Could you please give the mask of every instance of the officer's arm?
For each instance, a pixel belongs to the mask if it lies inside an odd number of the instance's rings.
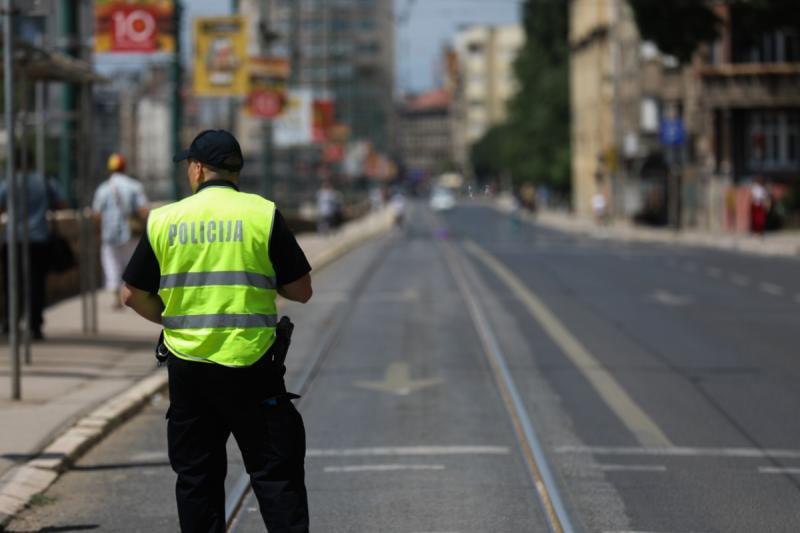
[[[159,296],[136,288],[126,283],[124,283],[120,296],[123,303],[134,310],[137,314],[150,321],[158,324],[162,324],[162,315],[164,308],[164,304]]]
[[[310,274],[307,274],[295,281],[278,287],[278,293],[286,299],[302,303],[306,303],[311,297],[313,293]]]

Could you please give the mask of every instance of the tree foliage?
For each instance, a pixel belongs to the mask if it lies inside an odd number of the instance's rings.
[[[519,89],[508,105],[508,116],[505,122],[489,130],[472,148],[471,157],[476,174],[483,178],[508,173],[516,184],[528,182],[547,185],[560,190],[568,190],[570,183],[569,60],[568,37],[568,3],[561,0],[526,0],[523,9],[526,43],[520,51],[514,66]]]

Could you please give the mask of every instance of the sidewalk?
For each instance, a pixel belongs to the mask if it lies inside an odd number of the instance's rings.
[[[554,211],[539,211],[534,215],[524,214],[523,218],[549,228],[604,239],[613,239],[628,242],[642,242],[701,247],[767,256],[800,257],[800,231],[788,231],[769,233],[762,237],[754,235],[726,233],[715,233],[693,229],[677,230],[637,226],[628,221],[615,221],[606,225],[599,225],[593,219],[578,217],[569,213]]]
[[[34,496],[42,492],[80,455],[166,386],[166,372],[155,365],[153,348],[161,327],[141,319],[131,309],[112,310],[112,294],[98,291],[98,335],[82,334],[81,298],[75,297],[48,308],[45,313],[45,341],[32,344],[32,364],[22,366],[22,401],[10,401],[11,384],[7,340],[0,347],[0,493],[0,528]],[[314,269],[318,269],[367,239],[390,230],[394,219],[392,211],[386,210],[363,218],[328,236],[300,235],[298,240]]]

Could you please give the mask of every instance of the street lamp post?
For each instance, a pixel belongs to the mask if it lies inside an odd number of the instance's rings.
[[[6,135],[7,222],[7,265],[8,295],[7,315],[9,330],[9,349],[11,376],[11,399],[18,401],[21,397],[21,385],[18,325],[18,294],[19,288],[17,254],[17,225],[18,219],[16,210],[17,188],[14,157],[13,59],[13,23],[12,0],[3,0],[4,18],[3,23],[4,41],[3,45],[4,51],[3,65],[4,77],[4,112]]]

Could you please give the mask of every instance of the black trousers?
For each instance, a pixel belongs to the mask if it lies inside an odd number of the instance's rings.
[[[45,242],[30,242],[30,269],[27,276],[31,292],[31,329],[35,332],[40,332],[43,324],[43,312],[45,305],[46,278],[48,271],[48,261],[49,245]],[[23,316],[25,291],[23,289],[22,280],[26,274],[22,270],[22,245],[18,243],[17,256],[19,283],[17,304],[20,320]],[[9,290],[8,281],[8,245],[3,243],[1,254],[2,258],[3,286],[3,294],[7,295]],[[9,327],[7,310],[6,312],[5,329]],[[7,307],[7,302],[3,302],[3,308]]]
[[[245,368],[229,368],[218,365],[183,360],[170,355],[168,363],[170,400],[168,414],[168,446],[170,463],[177,475],[176,494],[181,531],[185,533],[225,532],[224,500],[224,481],[227,469],[226,442],[232,433],[241,451],[268,533],[300,533],[309,531],[308,503],[304,479],[305,432],[301,416],[290,400],[296,396],[287,394],[283,382],[283,367],[275,369],[265,356],[255,365]]]

